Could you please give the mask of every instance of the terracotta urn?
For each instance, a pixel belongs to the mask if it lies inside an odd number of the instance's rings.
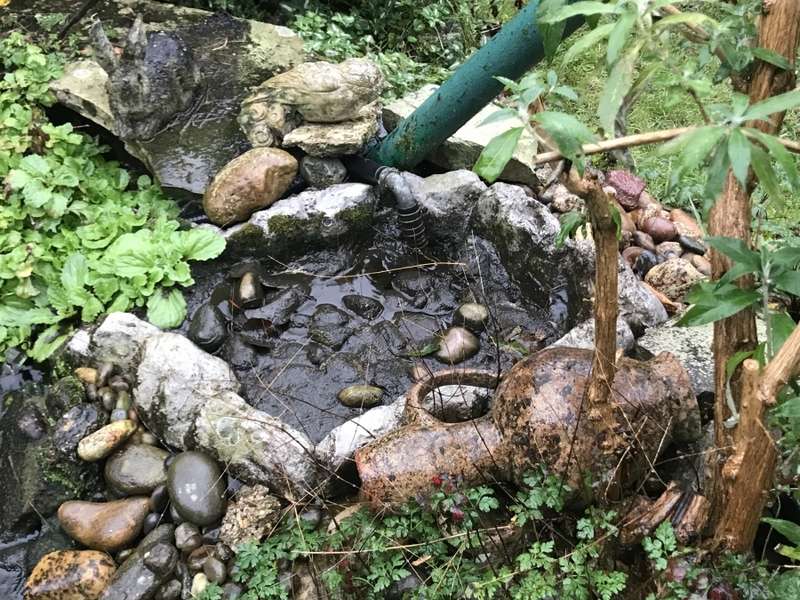
[[[589,472],[594,481],[612,478],[623,488],[635,486],[646,476],[662,450],[673,441],[688,442],[700,437],[700,418],[697,402],[685,369],[673,355],[665,352],[646,362],[621,358],[611,391],[616,405],[616,423],[607,424],[592,420],[586,396],[593,351],[553,346],[521,360],[501,378],[497,373],[472,369],[452,369],[435,373],[415,385],[407,396],[406,414],[409,424],[357,450],[355,459],[365,500],[376,510],[391,508],[420,493],[433,493],[442,474],[462,481],[463,488],[493,482],[522,483],[527,474],[542,469],[561,477],[572,490],[570,501],[576,507],[591,502],[591,495],[584,487],[584,473]],[[421,399],[439,386],[458,384],[496,388],[491,410],[478,419],[457,423],[444,423],[421,407]],[[609,452],[601,442],[612,428],[628,443]]]

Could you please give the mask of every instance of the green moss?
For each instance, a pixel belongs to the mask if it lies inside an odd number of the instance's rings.
[[[316,238],[320,237],[323,218],[322,214],[316,214],[307,219],[300,219],[286,215],[275,215],[268,220],[269,232],[274,235],[278,243],[293,241],[311,242]]]
[[[336,217],[347,224],[350,231],[360,231],[368,228],[372,223],[374,208],[373,204],[364,204],[359,206],[341,211]]]

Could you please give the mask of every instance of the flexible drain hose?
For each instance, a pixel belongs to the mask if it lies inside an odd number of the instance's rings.
[[[351,155],[340,158],[350,176],[372,184],[376,184],[390,191],[395,199],[398,216],[398,221],[402,235],[406,243],[413,248],[421,249],[427,246],[427,239],[420,209],[410,187],[397,169],[391,168],[357,155]]]

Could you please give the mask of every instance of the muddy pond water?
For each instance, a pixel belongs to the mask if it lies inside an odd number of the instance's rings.
[[[361,249],[357,245],[309,253],[287,264],[272,260],[248,261],[200,274],[188,298],[190,319],[181,329],[189,335],[192,319],[202,318],[202,305],[209,302],[224,315],[224,343],[214,353],[232,365],[243,387],[241,394],[251,404],[282,419],[318,442],[333,428],[365,410],[342,405],[337,395],[350,385],[372,385],[383,390],[382,403],[391,403],[413,385],[412,368],[422,366],[432,371],[457,365],[503,370],[530,351],[538,350],[558,336],[553,324],[548,321],[551,310],[533,305],[506,271],[493,247],[482,238],[472,237],[453,255],[445,260],[430,252],[415,252],[389,239]],[[486,329],[477,337],[477,351],[466,359],[442,357],[440,334],[453,324],[454,312],[465,302],[478,302],[490,310]],[[258,299],[243,306],[238,287],[255,280],[259,283]]]

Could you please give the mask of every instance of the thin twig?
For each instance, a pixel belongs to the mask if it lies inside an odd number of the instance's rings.
[[[608,152],[613,150],[668,141],[674,138],[697,129],[697,125],[656,131],[632,135],[585,145],[582,148],[582,154],[587,155]],[[542,164],[565,158],[559,150],[536,154],[533,159],[533,164]],[[790,152],[800,154],[800,143],[780,137],[775,138]],[[754,136],[743,130],[744,136],[753,141],[759,141]]]

